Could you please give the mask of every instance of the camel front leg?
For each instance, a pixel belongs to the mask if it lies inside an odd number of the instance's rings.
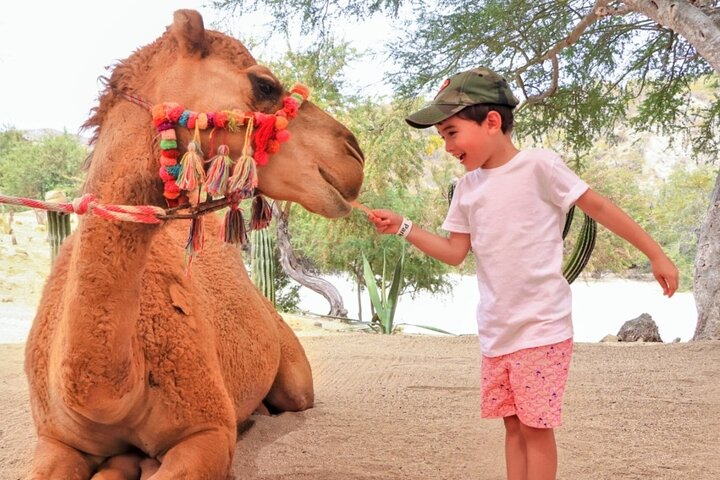
[[[269,408],[271,412],[300,411],[313,407],[314,401],[314,390],[311,367],[301,344],[292,330],[276,312],[275,315],[278,321],[278,331],[281,348],[281,358],[277,374],[272,386],[264,401]]]
[[[93,473],[104,459],[99,457],[88,455],[57,440],[40,435],[38,439],[33,458],[31,471],[27,480],[89,480]]]
[[[222,429],[217,429],[196,433],[184,439],[168,450],[161,458],[160,468],[147,480],[173,480],[182,479],[205,480],[223,480],[227,478],[230,472],[235,445],[235,433]]]
[[[134,453],[129,453],[111,457],[106,460],[99,468],[97,473],[93,476],[91,480],[137,480],[140,476],[140,465],[143,458],[140,454]]]

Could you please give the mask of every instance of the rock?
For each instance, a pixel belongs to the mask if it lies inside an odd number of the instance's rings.
[[[599,341],[602,342],[616,342],[620,341],[618,337],[614,335],[608,334]]]
[[[679,343],[681,342],[681,338],[680,337],[676,337],[673,341],[672,343]]]
[[[635,342],[641,340],[645,342],[662,342],[657,325],[649,314],[643,313],[638,317],[624,323],[617,334],[619,341],[628,342]]]

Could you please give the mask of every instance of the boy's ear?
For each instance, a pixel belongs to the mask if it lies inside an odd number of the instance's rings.
[[[502,126],[502,117],[498,112],[494,110],[490,110],[487,115],[486,120],[488,128],[492,130],[501,130]]]

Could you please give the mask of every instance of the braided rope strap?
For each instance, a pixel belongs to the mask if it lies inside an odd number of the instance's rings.
[[[166,210],[160,207],[147,205],[139,206],[133,206],[97,203],[93,194],[86,194],[67,203],[54,203],[19,197],[7,196],[0,193],[0,203],[16,205],[68,214],[73,213],[80,215],[91,213],[104,219],[149,224],[157,224],[162,222],[161,217],[166,216]]]

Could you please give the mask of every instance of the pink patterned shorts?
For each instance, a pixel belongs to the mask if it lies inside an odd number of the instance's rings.
[[[538,428],[553,428],[562,426],[561,409],[573,348],[573,340],[571,338],[555,344],[524,349],[497,357],[482,357],[482,418],[495,418],[517,415],[521,422],[528,426]]]

